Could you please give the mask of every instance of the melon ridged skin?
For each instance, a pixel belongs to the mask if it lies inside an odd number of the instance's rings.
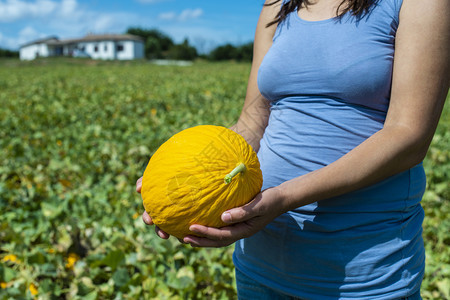
[[[194,233],[189,230],[189,225],[196,224],[219,228],[226,225],[221,219],[221,214],[226,210],[246,204],[260,192],[262,185],[262,175],[259,162],[256,154],[250,145],[240,135],[229,129],[221,126],[207,125],[201,125],[186,129],[176,134],[159,147],[148,163],[143,176],[141,193],[145,210],[151,216],[154,223],[162,230],[180,239]],[[224,177],[242,162],[245,166],[245,170],[234,176],[229,184],[225,184]]]

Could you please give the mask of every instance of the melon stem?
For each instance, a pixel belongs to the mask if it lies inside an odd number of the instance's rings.
[[[242,163],[241,163],[235,167],[230,173],[225,176],[224,180],[226,184],[229,184],[232,180],[233,177],[237,175],[237,174],[242,172],[245,171],[246,168],[244,164]]]

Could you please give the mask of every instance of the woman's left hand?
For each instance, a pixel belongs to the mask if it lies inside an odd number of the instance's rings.
[[[251,201],[247,204],[243,206],[231,209],[223,213],[221,217],[222,221],[231,225],[220,228],[209,227],[196,224],[190,226],[190,230],[199,236],[189,235],[182,240],[194,247],[222,247],[230,245],[240,239],[252,236],[281,214],[284,213],[281,193],[278,187],[267,189],[261,192]]]

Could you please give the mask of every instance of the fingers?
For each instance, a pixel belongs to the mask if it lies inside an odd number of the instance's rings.
[[[157,226],[155,226],[155,231],[158,236],[163,239],[167,239],[171,236],[170,235],[162,230]]]
[[[189,230],[193,232],[197,235],[202,237],[206,237],[210,239],[219,240],[226,240],[234,238],[236,235],[240,233],[238,229],[237,229],[235,225],[234,227],[230,226],[219,228],[209,227],[195,224],[195,225],[190,225]]]
[[[244,207],[240,207],[229,210],[225,212],[221,215],[221,220],[224,222],[229,224],[238,223],[245,221],[254,217],[254,214],[251,206],[242,206]]]
[[[148,225],[152,225],[154,224],[151,217],[149,215],[145,210],[144,213],[142,215],[143,222]]]
[[[221,220],[226,223],[230,224],[243,222],[253,218],[261,214],[262,213],[261,204],[262,195],[260,192],[252,201],[243,206],[231,209],[225,212],[221,216]]]
[[[142,178],[144,177],[141,177],[137,180],[136,185],[136,192],[140,193],[141,192],[142,184]]]
[[[170,235],[162,230],[157,226],[155,226],[155,231],[158,236],[163,239],[167,239],[171,236]],[[153,221],[149,214],[146,212],[145,211],[142,215],[143,222],[148,225],[154,225]]]
[[[193,247],[214,247],[212,248],[225,247],[230,245],[235,241],[221,241],[211,240],[207,238],[200,237],[194,236],[186,236],[183,241],[185,244],[189,244]]]
[[[251,235],[250,232],[252,227],[245,223],[241,223],[230,226],[219,228],[208,227],[196,224],[191,226],[189,229],[197,235],[192,235],[186,236],[183,240],[184,242],[189,244],[194,247],[222,247],[230,245],[236,241],[240,239]]]
[[[221,220],[231,225],[220,228],[209,227],[196,224],[190,226],[190,230],[196,234],[187,236],[182,240],[194,247],[223,247],[231,244],[240,239],[247,237],[262,228],[262,224],[259,224],[260,216],[264,211],[264,206],[260,204],[262,198],[260,193],[250,202],[244,206],[228,210],[221,215]]]
[[[177,238],[179,242],[183,244],[188,244],[182,240],[183,239]]]

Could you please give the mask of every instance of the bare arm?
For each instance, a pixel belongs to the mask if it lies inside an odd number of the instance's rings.
[[[272,40],[276,29],[276,25],[266,28],[266,24],[273,20],[280,9],[280,5],[273,5],[271,6],[264,6],[261,12],[255,34],[252,66],[248,82],[246,96],[242,111],[236,124],[231,127],[231,129],[242,135],[248,143],[252,146],[256,152],[259,148],[259,142],[267,125],[269,114],[269,106],[268,102],[261,94],[257,86],[257,75],[259,67],[265,55],[272,44]],[[266,3],[271,2],[266,0]]]
[[[450,2],[446,0],[433,1],[405,0],[400,13],[400,23],[396,38],[392,92],[390,104],[384,128],[337,161],[317,171],[284,183],[280,187],[285,198],[288,210],[306,204],[352,191],[375,183],[392,175],[408,169],[421,162],[425,156],[439,120],[448,90],[450,56],[449,58],[450,34]]]

